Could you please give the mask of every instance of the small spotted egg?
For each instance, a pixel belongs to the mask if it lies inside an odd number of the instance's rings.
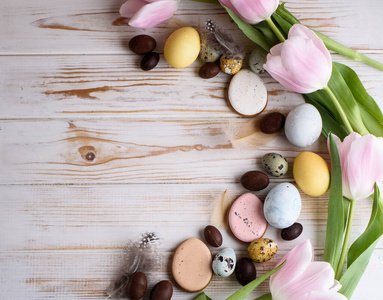
[[[270,190],[268,194],[265,199],[264,206],[264,215],[268,223],[273,227],[281,229],[286,228],[290,226],[297,221],[300,214],[301,208],[301,199],[300,194],[296,187],[290,183],[280,183]]]
[[[229,58],[222,56],[220,60],[220,67],[223,72],[229,75],[233,75],[237,73],[241,70],[242,66],[242,61],[241,59],[237,59]]]
[[[248,250],[248,255],[253,261],[257,263],[261,263],[265,262],[269,260],[277,253],[278,247],[276,243],[273,240],[269,239],[263,238],[261,239],[255,240],[249,245]]]
[[[236,256],[234,250],[230,248],[226,248],[217,253],[213,259],[212,266],[213,272],[217,275],[221,277],[227,277],[231,275],[234,272],[236,264]]]
[[[221,53],[210,44],[206,42],[202,43],[201,42],[200,59],[201,61],[206,63],[210,62],[214,62],[216,61],[220,58],[221,54]]]
[[[266,62],[266,60],[267,52],[260,47],[256,47],[251,53],[249,59],[249,64],[250,68],[253,72],[257,74],[261,74],[265,72],[263,66]]]
[[[281,154],[275,153],[268,153],[263,156],[262,163],[265,170],[268,174],[272,176],[279,177],[287,173],[288,169],[288,163],[286,159]]]

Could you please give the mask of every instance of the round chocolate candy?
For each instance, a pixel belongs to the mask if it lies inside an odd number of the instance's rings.
[[[281,234],[282,239],[287,240],[293,240],[300,236],[303,230],[303,225],[297,222],[286,228],[282,229]]]
[[[281,113],[277,112],[273,112],[273,113],[268,114],[263,117],[260,122],[260,128],[262,132],[268,134],[272,134],[277,132],[283,129],[285,121],[285,116]]]
[[[130,50],[137,54],[144,54],[148,53],[152,51],[156,48],[156,42],[154,38],[148,35],[138,35],[134,37],[129,41],[129,46]]]
[[[214,77],[220,72],[220,68],[218,64],[213,62],[209,63],[207,63],[200,68],[198,73],[201,78],[205,79],[209,79]]]
[[[211,225],[207,226],[206,226],[204,230],[204,236],[206,240],[211,246],[215,247],[219,247],[222,245],[223,241],[222,235],[221,234],[219,230],[215,227]]]
[[[173,287],[171,283],[167,280],[164,280],[159,282],[152,288],[150,295],[149,300],[170,300],[173,294]]]
[[[158,62],[159,62],[160,58],[159,54],[155,52],[150,52],[146,54],[145,54],[142,59],[140,65],[141,69],[145,71],[148,71],[152,69],[157,66]]]
[[[241,258],[237,262],[235,270],[235,274],[238,281],[242,286],[244,286],[255,279],[256,279],[256,269],[252,259],[245,257]]]
[[[240,181],[243,187],[249,190],[253,191],[257,191],[261,190],[265,188],[269,185],[269,177],[265,173],[258,171],[249,171],[242,176]]]
[[[138,300],[142,298],[144,296],[147,289],[147,280],[146,275],[142,272],[134,272],[130,277],[128,281],[125,291],[127,297],[132,300]]]

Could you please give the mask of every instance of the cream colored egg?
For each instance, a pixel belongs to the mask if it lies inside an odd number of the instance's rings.
[[[322,157],[312,152],[301,152],[295,159],[293,166],[293,176],[299,188],[306,194],[314,197],[323,195],[328,190],[330,183],[330,172],[327,164]]]
[[[164,56],[168,64],[176,68],[183,68],[187,67],[193,63],[197,58],[199,54],[200,50],[200,38],[198,32],[194,28],[190,27],[183,27],[178,29],[171,34],[167,40],[164,47]]]

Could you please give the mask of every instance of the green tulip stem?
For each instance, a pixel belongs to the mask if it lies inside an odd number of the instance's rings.
[[[284,42],[285,40],[285,39],[282,33],[281,32],[274,23],[271,18],[272,17],[270,17],[265,20],[279,40],[280,42]]]
[[[345,127],[349,134],[353,132],[354,131],[349,121],[346,116],[346,115],[339,102],[334,94],[328,86],[322,89],[327,92],[327,93],[330,97],[338,112]]]
[[[355,203],[356,201],[352,199],[348,199],[350,200],[350,205],[347,222],[344,240],[342,248],[339,262],[337,268],[335,276],[335,279],[339,281],[340,280],[348,251],[349,242],[350,242],[351,231],[353,220],[355,208]]]

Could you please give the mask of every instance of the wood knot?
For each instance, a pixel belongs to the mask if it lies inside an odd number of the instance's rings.
[[[96,158],[96,153],[97,153],[94,147],[90,146],[83,146],[78,149],[78,150],[81,156],[85,161],[89,162],[93,162]]]

